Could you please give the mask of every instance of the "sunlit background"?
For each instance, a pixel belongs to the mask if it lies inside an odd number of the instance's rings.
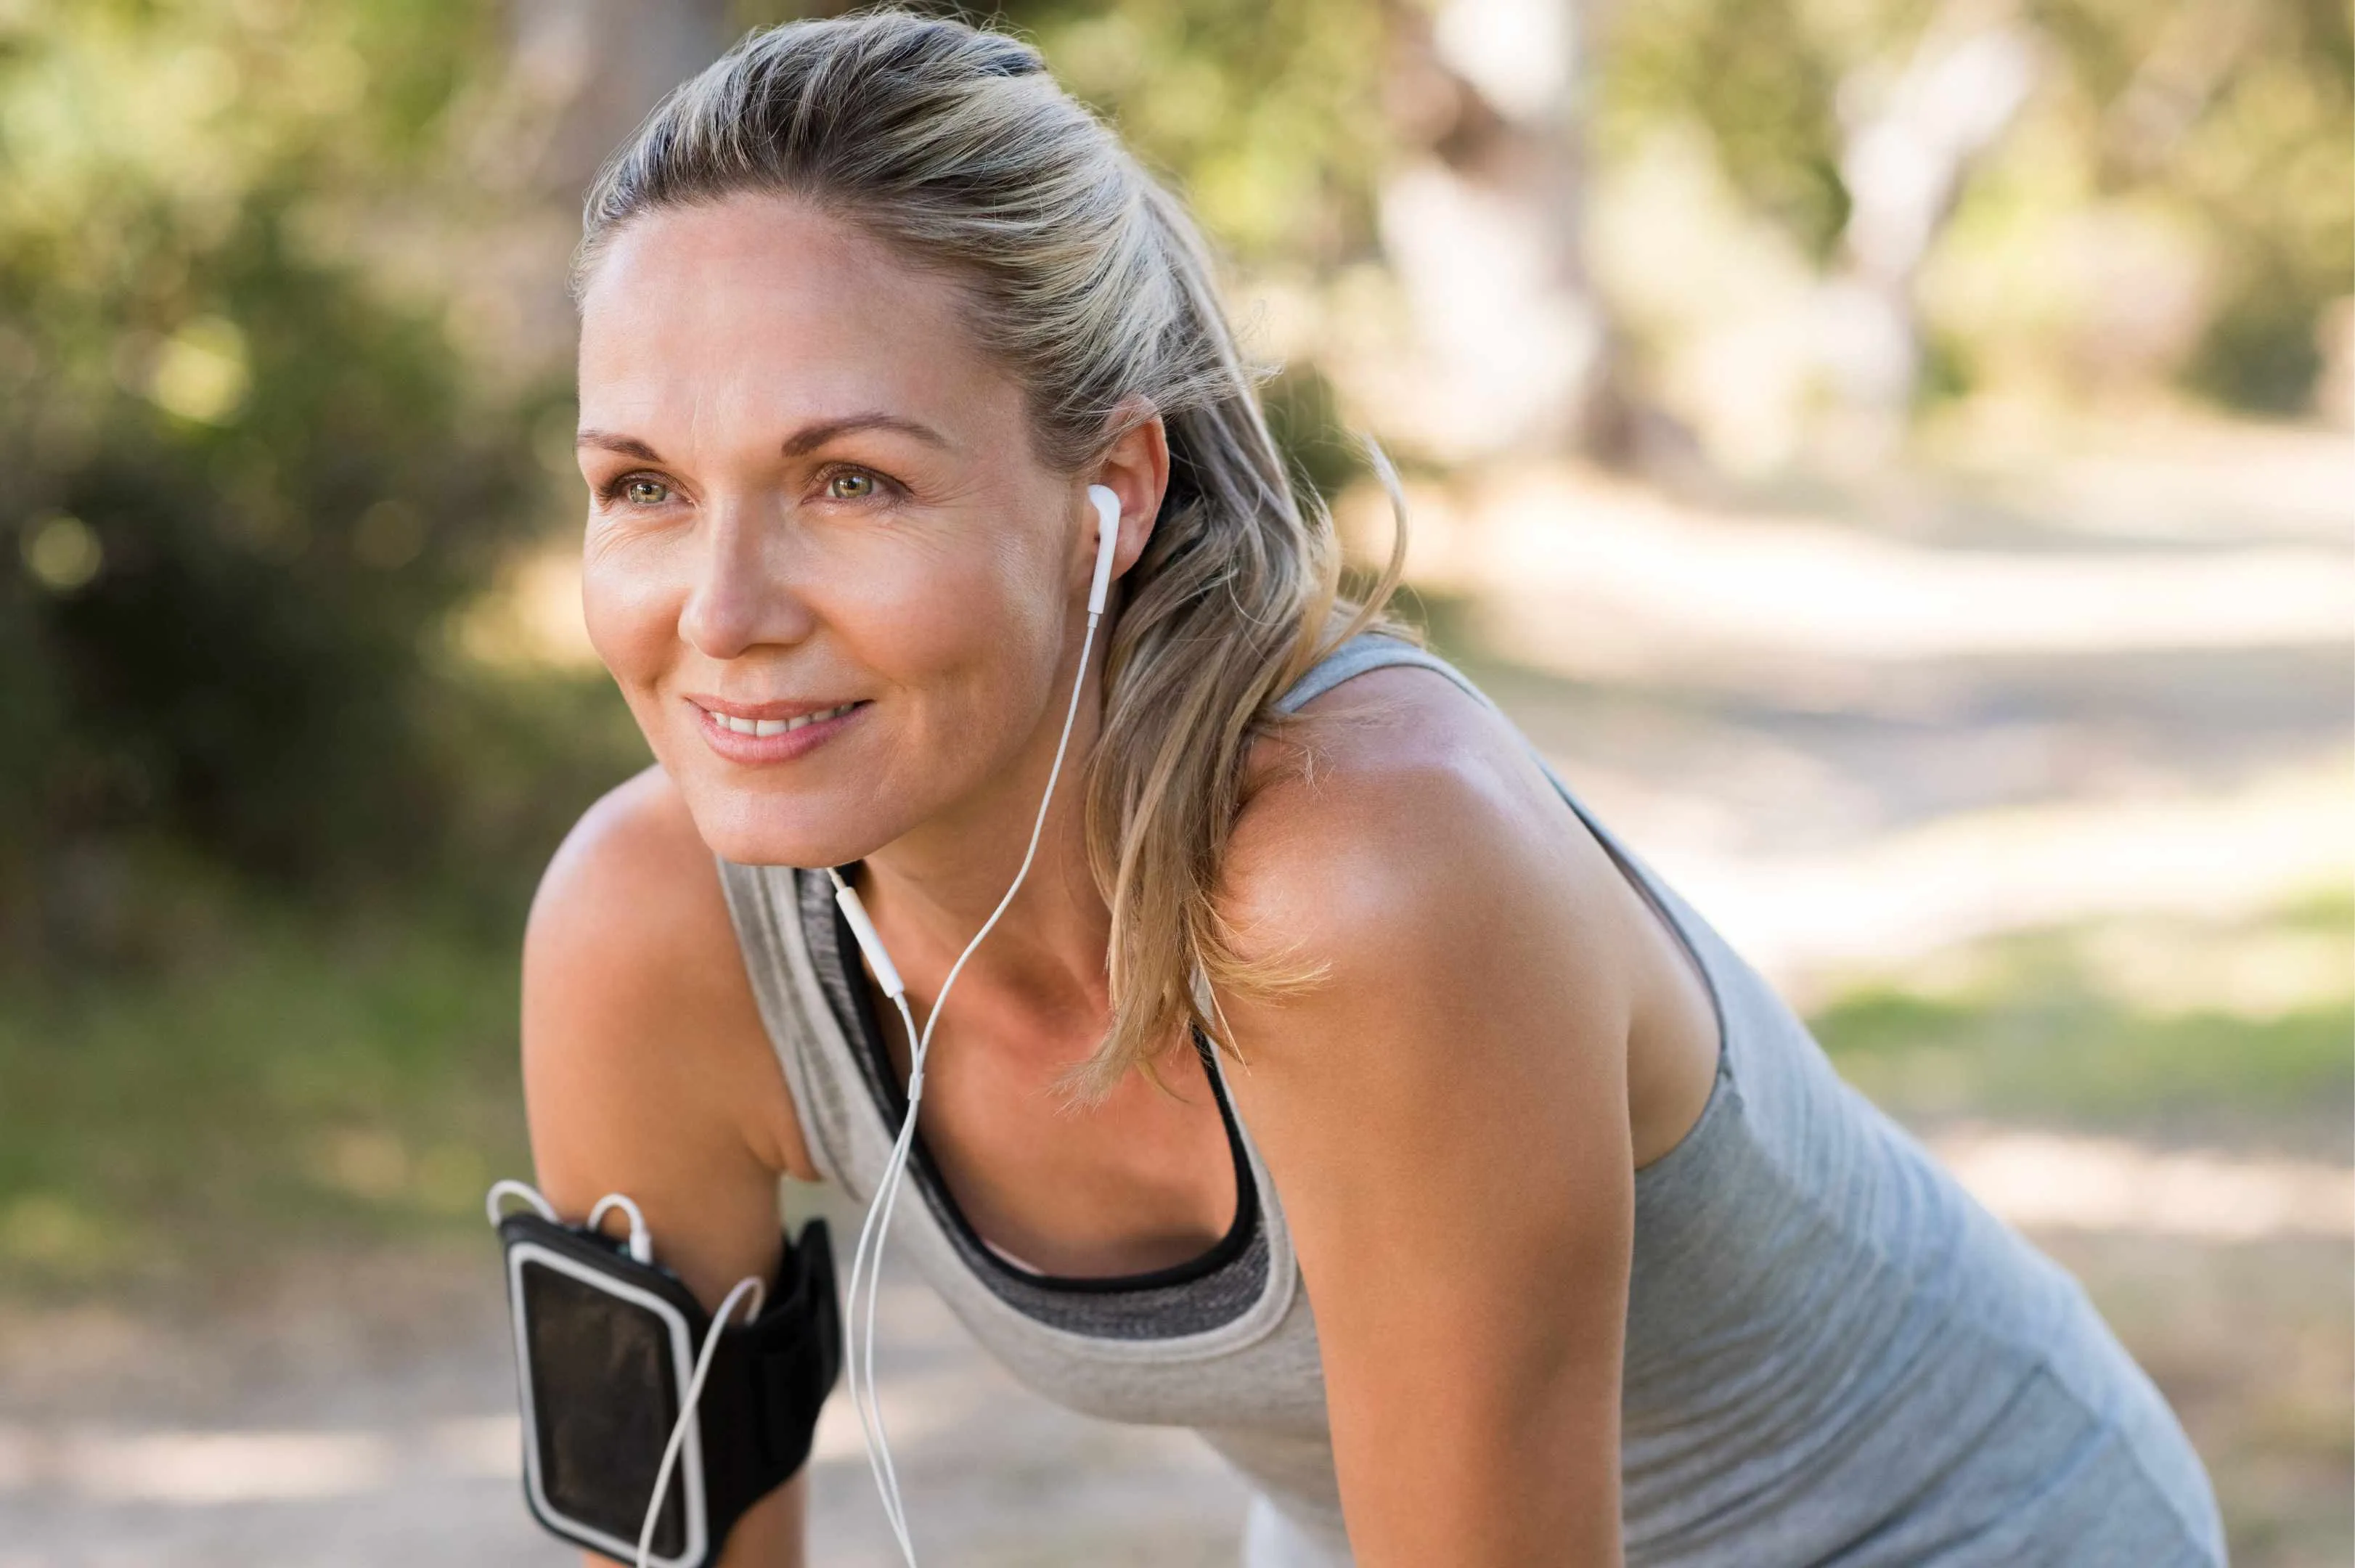
[[[1231,292],[1287,447],[1369,555],[1389,539],[1347,432],[1378,433],[1410,480],[1414,604],[1435,641],[1508,706],[1581,795],[1804,1009],[1843,1073],[1926,1138],[1980,1196],[2077,1274],[2176,1406],[2211,1467],[2243,1568],[2343,1567],[2355,1553],[2355,303],[2350,16],[2338,0],[1102,0],[1002,9],[1191,201],[1229,256]],[[536,872],[580,808],[646,756],[579,630],[566,261],[587,176],[663,90],[787,6],[674,0],[0,0],[0,1566],[560,1563],[524,1517],[486,1181],[527,1170],[514,1057],[517,932]],[[1186,1436],[1099,1428],[1019,1395],[904,1278],[883,1358],[919,1540],[944,1563],[1231,1563],[1241,1494]],[[851,1424],[829,1418],[815,1467],[819,1562],[884,1563],[886,1540]]]

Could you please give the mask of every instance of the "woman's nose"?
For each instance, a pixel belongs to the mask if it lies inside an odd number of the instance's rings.
[[[680,614],[680,635],[692,647],[713,659],[730,659],[760,645],[795,643],[806,636],[814,621],[783,559],[786,544],[775,521],[747,504],[730,502],[708,512],[694,580]]]

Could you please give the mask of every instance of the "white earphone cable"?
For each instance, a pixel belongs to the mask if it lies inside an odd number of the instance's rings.
[[[692,1371],[691,1378],[661,1458],[636,1547],[635,1568],[650,1568],[653,1538],[665,1495],[722,1332],[739,1301],[749,1294],[751,1304],[746,1320],[759,1317],[765,1290],[759,1277],[747,1275],[732,1287],[714,1317]]]
[[[861,1424],[870,1466],[892,1531],[904,1560],[912,1566],[914,1555],[879,1401],[874,1394],[872,1302],[875,1292],[872,1281],[879,1277],[881,1232],[888,1229],[890,1203],[911,1151],[916,1111],[922,1093],[921,1056],[911,1050],[909,1110],[865,1219],[854,1257],[845,1307],[846,1359],[854,1406]],[[862,1358],[858,1342],[858,1291],[863,1276],[870,1280],[866,1352]],[[922,1043],[902,992],[892,997],[911,1041]],[[877,1260],[873,1275],[868,1275],[870,1257]]]
[[[952,966],[919,1036],[903,996],[893,997],[912,1042],[907,1114],[870,1205],[853,1261],[846,1316],[846,1352],[850,1364],[852,1394],[868,1445],[868,1457],[888,1517],[907,1568],[918,1568],[875,1386],[874,1367],[875,1321],[883,1248],[911,1150],[926,1055],[950,991],[969,958],[1010,906],[1034,860],[1069,743],[1101,614],[1100,603],[1092,603],[1072,688],[1047,784],[1022,861],[1007,891]],[[838,893],[847,889],[838,873],[828,869]],[[858,1296],[863,1280],[868,1294],[862,1316]],[[863,1327],[866,1342],[862,1350],[857,1337]]]

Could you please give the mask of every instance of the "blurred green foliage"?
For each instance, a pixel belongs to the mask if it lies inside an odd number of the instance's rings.
[[[486,581],[537,498],[525,407],[478,394],[427,308],[395,300],[321,240],[321,197],[363,191],[384,200],[435,178],[433,123],[470,65],[495,38],[495,15],[464,0],[201,6],[80,1],[10,11],[0,39],[0,457],[11,479],[0,499],[0,658],[10,671],[0,703],[0,933],[53,948],[108,945],[107,890],[162,840],[284,885],[319,890],[432,862],[440,828],[469,781],[441,765],[427,732],[453,683],[428,655],[439,621]]]
[[[1982,25],[2017,18],[2037,53],[2038,84],[2019,117],[1964,182],[1950,225],[1955,234],[2028,233],[2048,253],[2066,243],[2056,229],[2066,217],[2103,209],[2169,229],[2195,256],[2209,299],[2197,345],[2179,367],[2184,385],[2229,407],[2264,413],[2303,413],[2314,397],[2325,309],[2355,286],[2355,57],[2349,8],[2336,0],[2022,0],[2017,7],[1940,5],[1934,0],[1664,0],[1613,9],[1600,43],[1594,123],[1598,156],[1623,159],[1663,126],[1700,126],[1740,198],[1779,225],[1819,267],[1836,262],[1849,205],[1841,156],[1859,98],[1904,66],[1922,36],[1947,11]],[[1932,392],[1978,381],[1986,349],[1967,323],[1935,344]]]
[[[284,1244],[460,1232],[480,1223],[481,1193],[493,1178],[528,1171],[514,1053],[515,967],[511,949],[405,911],[325,928],[265,903],[230,900],[231,924],[194,944],[203,959],[134,977],[0,976],[0,1278],[12,1293],[172,1285],[231,1275]]]
[[[2030,14],[2062,49],[2096,187],[2105,194],[2147,193],[2175,206],[2216,243],[2220,302],[2188,370],[2190,383],[2230,405],[2266,412],[2298,412],[2306,407],[2321,358],[2317,322],[2321,306],[2355,287],[2355,17],[2338,0],[2181,0],[2167,8],[2140,0],[2039,0]]]
[[[1834,102],[1838,82],[1854,57],[1888,46],[1893,25],[1912,18],[1874,14],[1897,7],[1850,9],[1839,20],[1865,24],[1859,37],[1814,25],[1804,0],[1662,0],[1659,4],[1626,8],[1611,22],[1609,69],[1603,73],[1599,138],[1606,155],[1625,155],[1640,135],[1665,122],[1690,118],[1707,129],[1727,176],[1749,202],[1786,229],[1819,264],[1831,259],[1848,216],[1849,197],[1839,172],[1839,129]]]

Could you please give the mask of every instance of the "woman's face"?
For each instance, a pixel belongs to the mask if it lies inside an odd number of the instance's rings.
[[[1060,723],[1060,688],[1077,655],[1095,531],[1083,476],[1054,474],[1033,457],[1021,389],[981,353],[959,322],[956,285],[908,265],[863,232],[791,198],[756,196],[639,216],[613,240],[584,291],[580,362],[580,464],[591,493],[584,550],[584,607],[589,635],[712,849],[737,862],[821,866],[860,857],[937,816],[986,809],[993,790]]]

